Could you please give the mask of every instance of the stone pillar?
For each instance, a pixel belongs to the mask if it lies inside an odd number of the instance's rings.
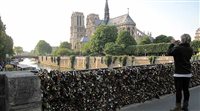
[[[40,84],[40,80],[37,76],[30,72],[23,72],[13,71],[11,72],[0,72],[0,111],[42,111],[41,104],[41,95]]]

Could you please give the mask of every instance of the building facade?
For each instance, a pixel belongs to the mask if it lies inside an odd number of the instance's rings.
[[[70,42],[72,46],[72,49],[80,49],[81,46],[80,41],[82,37],[86,35],[86,31],[84,23],[84,17],[83,13],[79,12],[74,12],[71,17],[71,25],[70,30],[71,34],[70,38]]]
[[[195,40],[200,40],[200,29],[199,27],[196,31],[195,36]]]
[[[79,50],[78,48],[82,47],[81,46],[81,40],[80,42],[81,37],[85,37],[87,36],[89,40],[96,30],[96,28],[100,25],[113,25],[117,27],[118,31],[125,30],[129,31],[133,38],[137,41],[139,40],[139,38],[146,36],[151,36],[150,34],[146,34],[139,30],[136,26],[136,24],[132,19],[129,14],[129,11],[128,13],[114,18],[110,18],[109,8],[108,3],[108,1],[106,0],[104,12],[104,19],[102,20],[99,19],[99,15],[97,14],[91,14],[87,15],[86,22],[86,29],[84,26],[84,24],[81,24],[81,26],[78,26],[78,16],[79,16],[83,17],[81,19],[82,22],[81,23],[84,23],[84,17],[83,13],[77,12],[76,12],[72,14],[71,23],[71,37],[70,42],[72,45],[72,49]],[[81,28],[83,32],[78,32],[78,28]],[[84,31],[84,27],[85,29]]]

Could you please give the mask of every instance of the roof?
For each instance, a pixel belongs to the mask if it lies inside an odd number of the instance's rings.
[[[80,42],[83,43],[90,41],[88,40],[90,39],[86,36],[85,36],[81,38]]]
[[[108,23],[110,25],[132,25],[136,26],[136,24],[129,15],[130,14],[124,14],[126,15],[119,16],[115,18],[110,19]]]
[[[97,26],[103,24],[105,22],[102,20],[95,20],[95,25]]]

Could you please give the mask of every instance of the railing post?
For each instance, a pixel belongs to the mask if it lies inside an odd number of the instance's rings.
[[[0,72],[0,111],[42,111],[41,106],[41,96],[40,83],[40,79],[32,73],[30,72],[17,72],[11,71],[13,72]]]

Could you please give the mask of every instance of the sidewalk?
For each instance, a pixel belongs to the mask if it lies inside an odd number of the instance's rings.
[[[120,111],[168,111],[175,106],[175,94],[171,94],[169,95],[164,96],[159,98],[161,99],[156,99],[142,103],[138,104],[128,105],[122,108]],[[190,91],[190,96],[189,111],[200,111],[200,86],[196,86],[198,87],[191,88]]]

